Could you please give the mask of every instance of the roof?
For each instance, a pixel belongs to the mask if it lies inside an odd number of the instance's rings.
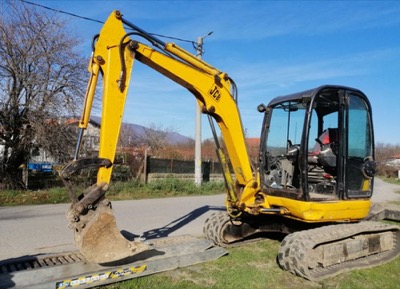
[[[246,138],[246,142],[249,147],[259,147],[260,143],[260,138]]]
[[[362,92],[357,89],[345,86],[335,85],[321,85],[323,86],[316,87],[316,88],[291,94],[282,96],[278,96],[272,99],[268,105],[269,106],[273,106],[279,103],[285,102],[288,101],[296,101],[300,100],[305,97],[313,98],[317,95],[324,90],[350,90],[358,93],[363,94]]]
[[[69,119],[68,119],[64,122],[69,125],[76,124],[79,122],[79,119],[73,118]],[[100,128],[100,122],[98,122],[95,120],[91,118],[89,121],[90,124],[98,128]]]

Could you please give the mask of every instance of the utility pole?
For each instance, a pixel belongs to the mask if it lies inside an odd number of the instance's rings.
[[[200,105],[196,102],[196,113],[195,136],[195,185],[200,186],[202,182],[202,174],[201,170],[202,166],[201,149],[201,141],[202,143],[201,134],[201,109]],[[205,38],[213,33],[214,32],[209,32],[209,33],[202,37],[198,37],[197,41],[196,52],[196,56],[200,59],[202,59],[203,49],[203,42],[204,38]]]

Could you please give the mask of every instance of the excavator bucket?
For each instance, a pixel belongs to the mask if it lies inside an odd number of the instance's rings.
[[[74,232],[75,244],[88,262],[100,264],[109,263],[126,259],[149,249],[144,243],[127,240],[119,231],[113,213],[110,201],[106,199],[104,195],[109,186],[106,182],[99,185],[95,184],[89,188],[78,197],[74,192],[70,178],[74,173],[83,169],[92,167],[103,168],[111,167],[111,160],[99,158],[73,160],[60,172],[60,176],[67,188],[72,202],[71,206],[67,212],[67,218],[69,222],[69,226]]]
[[[125,258],[131,260],[133,256],[150,248],[149,246],[141,242],[127,240],[120,232],[116,225],[116,221],[110,206],[100,206],[93,210],[89,210],[86,215],[82,215],[78,218],[75,217],[69,218],[70,224],[74,230],[75,244],[88,262],[103,264],[119,261],[123,261]],[[66,214],[71,216],[72,209]]]

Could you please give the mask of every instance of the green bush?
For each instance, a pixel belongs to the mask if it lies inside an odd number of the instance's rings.
[[[199,195],[208,195],[224,193],[224,182],[211,182],[205,183],[200,186],[195,185],[193,181],[189,180],[184,180],[170,177],[153,181],[146,185],[142,184],[136,180],[131,180],[124,182],[111,182],[109,191],[105,195],[111,200],[125,200],[136,199],[157,198],[178,196]],[[4,190],[0,192],[0,205],[17,205],[67,203],[70,202],[67,189],[63,187],[55,187],[55,188],[40,190],[28,190],[24,191]],[[82,182],[79,185],[74,187],[74,191],[79,194],[85,190],[89,186],[82,186]]]
[[[170,193],[174,193],[174,195],[206,195],[210,194],[223,193],[224,189],[224,184],[221,182],[211,182],[205,183],[198,187],[192,180],[183,180],[175,178],[166,178],[150,182],[147,186],[149,190],[154,191],[161,191]]]

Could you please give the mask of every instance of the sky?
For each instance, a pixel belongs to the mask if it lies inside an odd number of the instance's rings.
[[[127,20],[148,32],[184,39],[189,42],[160,38],[167,42],[173,42],[195,54],[195,50],[190,42],[206,35],[212,31],[204,40],[203,60],[229,75],[236,82],[238,89],[238,103],[244,128],[248,137],[259,137],[263,115],[257,112],[257,106],[261,103],[267,104],[272,98],[313,88],[326,84],[344,85],[359,89],[367,95],[372,105],[376,143],[400,145],[400,1],[256,1],[234,0],[204,1],[198,0],[184,1],[142,0],[109,1],[101,0],[29,0],[31,2],[104,22],[114,9],[119,9]],[[172,130],[188,137],[195,138],[195,98],[185,89],[139,62],[135,62],[124,116],[124,122]],[[102,24],[61,14],[69,22],[70,29],[82,42],[79,49],[90,57],[92,36],[100,31]],[[202,115],[202,140],[212,137],[207,118]]]

